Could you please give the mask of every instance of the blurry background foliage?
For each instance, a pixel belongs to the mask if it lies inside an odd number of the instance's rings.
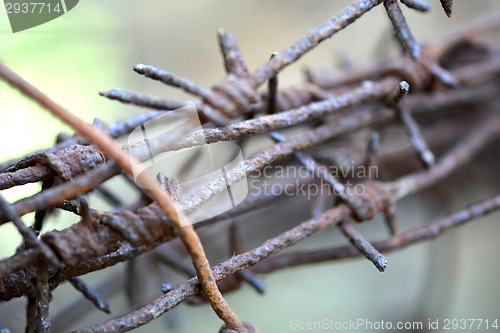
[[[131,69],[135,63],[151,64],[209,86],[223,78],[223,68],[216,41],[215,28],[220,27],[235,35],[250,69],[254,69],[267,60],[272,52],[284,49],[308,31],[350,4],[350,0],[304,0],[268,1],[260,0],[162,1],[84,0],[64,16],[32,29],[12,35],[5,11],[0,10],[0,59],[62,105],[90,122],[96,117],[109,123],[141,110],[98,97],[98,91],[118,87],[175,99],[187,97],[182,93],[138,76]],[[328,319],[338,321],[361,318],[377,321],[422,320],[429,318],[498,318],[498,285],[500,270],[496,256],[500,248],[497,238],[500,228],[492,216],[452,232],[435,242],[418,245],[389,255],[389,266],[385,274],[378,273],[371,264],[363,259],[284,270],[264,277],[269,292],[263,297],[246,287],[228,297],[229,302],[243,319],[252,322],[264,332],[288,332],[290,320],[309,321]],[[280,75],[280,83],[283,87],[303,80],[302,70],[307,66],[316,70],[337,65],[337,54],[349,54],[358,66],[397,49],[391,41],[391,27],[383,8],[379,7],[361,18],[359,22],[338,34]],[[4,160],[52,145],[57,133],[68,129],[5,85],[0,83],[0,158]],[[398,207],[403,228],[416,226],[474,199],[483,198],[490,189],[488,175],[469,174],[474,186],[461,184],[455,177],[447,182],[448,192],[430,193],[403,200]],[[446,18],[436,0],[431,0],[434,9],[428,14],[404,11],[419,41],[432,40],[489,9],[500,8],[500,2],[493,0],[456,0],[453,19]],[[137,332],[165,332],[166,323],[180,332],[217,332],[221,323],[208,307],[182,306]],[[51,310],[53,329],[57,332],[59,313],[79,295],[66,284],[55,290]],[[25,299],[0,305],[0,326],[23,325]],[[10,225],[1,226],[0,257],[10,256],[21,240]],[[294,247],[310,248],[345,243],[335,228]],[[250,247],[267,238],[261,224],[256,229],[251,216],[241,220],[243,231],[256,237],[246,237],[246,246]],[[299,222],[308,218],[310,212],[301,205],[291,205],[292,199],[270,209],[279,212],[288,211],[292,219]],[[382,238],[386,232],[379,220],[358,227],[368,239]],[[14,201],[38,190],[38,183],[3,191],[9,200]],[[74,329],[105,320],[107,316],[93,309],[91,315],[73,319]],[[47,224],[47,229],[60,229],[77,220],[75,216],[60,214]],[[160,295],[159,282],[176,282],[175,278],[156,281],[143,277],[152,288],[137,305]],[[95,286],[110,273],[123,272],[123,265],[83,277]],[[122,294],[110,300],[114,317],[128,311],[124,298]],[[211,246],[224,254],[226,238]],[[92,197],[92,207],[106,207]],[[31,224],[32,215],[26,215],[23,220]],[[130,194],[117,191],[123,198]],[[446,200],[450,191],[456,195]]]

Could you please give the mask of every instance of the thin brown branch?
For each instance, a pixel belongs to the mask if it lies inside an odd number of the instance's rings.
[[[0,76],[78,131],[74,136],[60,135],[56,144],[45,152],[3,163],[0,169],[11,167],[10,172],[0,174],[0,189],[44,180],[40,193],[11,205],[0,200],[0,224],[12,220],[26,240],[15,256],[0,262],[0,300],[26,295],[30,300],[28,310],[35,308],[37,316],[28,319],[29,330],[48,331],[49,292],[65,280],[78,285],[78,276],[126,261],[133,269],[134,258],[177,236],[181,239],[193,261],[197,277],[186,282],[176,289],[165,287],[165,295],[135,312],[83,331],[126,331],[148,323],[194,294],[203,293],[217,314],[227,324],[220,332],[253,332],[256,328],[240,321],[222,296],[247,281],[259,290],[262,286],[253,274],[270,265],[269,271],[285,267],[363,254],[382,271],[387,263],[379,251],[399,249],[418,241],[436,237],[453,227],[500,208],[500,197],[495,197],[473,205],[423,227],[396,234],[396,200],[436,184],[460,167],[473,160],[475,155],[500,135],[500,119],[494,110],[488,111],[498,100],[498,74],[500,70],[500,53],[492,48],[477,43],[471,39],[499,24],[486,18],[469,30],[463,29],[424,49],[418,62],[407,57],[380,63],[368,69],[356,69],[334,76],[326,73],[326,86],[320,81],[277,90],[277,74],[328,38],[383,2],[404,49],[416,59],[420,52],[420,46],[413,36],[396,0],[359,0],[250,74],[233,36],[219,29],[218,36],[227,74],[224,80],[208,89],[167,72],[149,66],[139,65],[136,70],[144,75],[182,89],[202,99],[194,102],[202,123],[211,122],[203,129],[171,143],[171,138],[162,137],[152,141],[154,154],[198,146],[202,144],[233,140],[246,144],[251,136],[294,127],[294,136],[265,148],[226,173],[224,177],[214,179],[184,198],[171,185],[169,178],[160,176],[161,187],[153,177],[146,176],[147,189],[139,188],[146,199],[125,207],[111,195],[104,193],[115,207],[110,213],[93,210],[77,196],[99,187],[101,183],[123,170],[129,178],[136,163],[125,151],[131,146],[119,147],[110,137],[125,135],[142,123],[164,112],[154,112],[132,117],[109,128],[97,121],[93,126],[86,124],[0,64]],[[236,256],[211,270],[199,238],[185,216],[206,204],[241,179],[293,154],[308,167],[310,172],[338,189],[343,184],[325,172],[318,171],[325,161],[318,162],[302,150],[361,129],[391,123],[399,118],[406,127],[412,142],[430,169],[385,184],[371,178],[365,182],[366,194],[362,196],[341,196],[342,202],[338,206],[267,241],[242,255],[242,240],[233,232],[231,249]],[[434,165],[427,145],[413,116],[432,112],[431,120],[444,131],[451,122],[466,128],[469,119],[480,122]],[[269,258],[289,246],[336,223],[354,246],[298,253]],[[49,207],[60,207],[81,215],[81,221],[66,229],[43,234],[40,241],[27,231],[19,216],[37,210],[35,224],[39,227]],[[382,242],[370,243],[346,221],[351,218],[360,222],[369,220],[379,214],[385,214],[393,236]],[[192,103],[165,100],[132,92],[113,90],[102,94],[111,99],[164,110]],[[367,155],[365,140],[357,141],[360,136],[352,135],[340,143],[361,164],[376,163],[375,141],[371,141]],[[259,203],[270,204],[281,195],[254,196],[245,204],[199,224],[200,227],[252,211]],[[399,89],[387,103],[386,97],[402,79],[410,82],[415,93],[399,101],[406,91]],[[443,151],[457,135],[456,128],[433,142]],[[325,160],[338,164],[337,150],[325,145],[321,148]],[[399,0],[413,9],[424,11],[429,7],[420,0]],[[264,112],[275,114],[229,124],[227,119],[241,116],[248,119]],[[194,275],[194,271],[169,258],[171,267]],[[46,267],[51,255],[62,261],[63,268]],[[441,0],[446,13],[451,14],[453,2]],[[103,300],[79,286],[96,304]],[[270,79],[269,91],[258,92],[257,88]],[[315,212],[323,212],[332,204],[323,202]],[[215,282],[225,277],[230,277],[221,283],[219,291]],[[73,154],[67,147],[86,150]],[[185,165],[187,170],[196,160],[196,156]],[[87,166],[79,161],[91,155]],[[384,101],[397,112],[383,106]],[[475,112],[465,117],[468,108]],[[313,178],[307,177],[301,181],[310,182]],[[244,270],[258,263],[254,269]],[[210,128],[213,124],[224,127]],[[93,142],[98,146],[85,146]]]
[[[105,255],[98,256],[98,252],[90,252],[94,257],[90,259],[86,258],[81,258],[67,268],[57,271],[55,275],[51,275],[51,289],[53,289],[62,282],[72,277],[77,276],[104,269],[122,262],[127,261],[155,248],[160,243],[155,243],[153,239],[149,245],[144,245],[136,247],[132,247],[128,245],[124,245],[115,251]],[[277,199],[282,198],[283,192],[281,195],[267,196],[256,196],[249,198],[232,210],[198,224],[196,226],[205,226],[220,221],[232,218],[252,211],[257,208],[261,208],[272,203]],[[14,274],[4,280],[0,280],[0,293],[2,301],[6,301],[12,298],[31,294],[29,289],[12,288],[24,277],[18,277]],[[34,249],[28,249],[15,256],[8,260],[0,262],[5,267],[4,272],[12,272],[20,268],[26,267],[35,261],[29,260],[37,260],[38,255]],[[97,242],[115,242],[119,239],[114,234],[114,239],[106,235],[101,235],[102,238],[95,237]],[[290,183],[286,186],[299,186],[310,183],[311,179],[309,178],[296,183]],[[186,268],[182,270],[189,276],[195,275],[192,270]],[[82,237],[85,233],[78,229],[74,233]],[[83,244],[91,243],[92,241],[83,240]],[[103,234],[105,229],[100,229],[98,233]],[[148,226],[154,233],[156,228]],[[66,242],[57,239],[56,242],[61,243]],[[170,235],[167,239],[173,238]],[[67,239],[71,239],[69,234]]]
[[[450,171],[455,169],[467,162],[483,147],[485,143],[494,138],[500,130],[497,124],[497,120],[492,121],[490,120],[485,122],[488,130],[484,130],[484,125],[482,124],[471,131],[462,142],[439,162],[429,173],[425,172],[403,178],[399,181],[387,185],[396,193],[396,198],[400,198],[410,192],[405,192],[405,184],[410,184],[412,186],[428,186],[438,181]],[[278,145],[274,148],[267,151],[269,152],[274,151],[283,153],[279,156],[286,156],[294,152],[294,150],[306,143],[305,139],[310,137],[304,135],[300,138],[296,138]],[[350,125],[343,129],[341,122],[334,133],[329,127],[321,127],[314,130],[321,134],[320,139],[338,134],[343,132],[348,133],[353,129],[350,126],[358,126],[359,122],[348,122]],[[198,203],[190,201],[185,201],[184,208],[193,209],[198,204],[202,204],[219,193],[212,187],[217,181],[210,183],[205,187],[211,190],[207,193],[208,197],[198,198]],[[251,164],[257,169],[263,167],[274,160],[270,154],[263,151]],[[19,259],[15,258],[3,262],[8,273],[9,272],[28,260],[28,256],[23,256]],[[230,180],[236,181],[231,175],[239,175],[248,171],[246,165],[240,170],[234,170],[228,174]],[[221,192],[227,185],[224,179],[218,180],[221,185],[217,187]],[[119,239],[115,233],[113,236],[105,236],[104,240],[110,241]],[[199,191],[204,193],[204,187]],[[319,138],[313,137],[313,141]],[[80,230],[79,234],[84,234]],[[106,229],[101,230],[103,233]]]
[[[341,247],[330,251],[328,259],[323,253],[319,257],[316,252],[303,252],[302,257],[307,256],[313,257],[305,260],[293,253],[274,257],[264,261],[269,257],[325,228],[340,222],[349,215],[349,210],[345,205],[340,205],[315,219],[304,222],[298,226],[276,237],[270,239],[255,249],[234,257],[225,262],[213,267],[214,276],[217,280],[222,279],[240,270],[259,264],[252,271],[262,273],[296,265],[297,259],[301,260],[301,264],[311,263],[318,259],[322,261],[348,257],[359,256],[360,252],[354,246]],[[374,243],[375,247],[381,251],[388,251],[407,246],[416,242],[436,238],[451,228],[460,226],[467,222],[492,212],[500,208],[500,196],[495,197],[478,203],[431,223],[427,226],[417,228],[407,231],[384,242]],[[145,306],[127,315],[77,332],[125,332],[146,324],[179,304],[188,297],[197,293],[196,278],[192,278],[168,293]]]
[[[179,140],[172,144],[163,145],[162,151],[180,149],[195,146],[202,136],[209,143],[214,143],[223,140],[233,140],[263,133],[270,130],[275,130],[298,125],[307,121],[322,117],[350,106],[358,105],[365,101],[384,96],[390,84],[379,84],[362,86],[357,90],[351,91],[345,94],[334,96],[324,101],[311,104],[295,110],[290,110],[277,115],[261,117],[257,119],[238,123],[230,126],[216,129],[205,129],[194,133]],[[417,94],[414,98],[408,97],[408,102],[404,103],[405,107],[409,107],[411,112],[422,112],[426,110],[434,110],[445,106],[442,104],[459,103],[459,100],[471,102],[483,98],[491,93],[490,87],[478,87],[477,91],[469,88],[432,95],[431,99]],[[76,147],[58,153],[59,158],[69,170],[74,170],[69,175],[78,174],[103,162],[99,151],[92,147]],[[53,173],[44,165],[36,165],[32,167],[19,170],[11,174],[7,173],[0,174],[0,188],[6,188],[16,185],[20,185],[30,182],[44,180]],[[494,73],[500,70],[500,57],[493,57],[480,66],[468,66],[457,71],[456,76],[464,83],[473,78]],[[150,119],[159,113],[152,112],[141,117],[137,116],[126,122],[117,124],[107,130],[113,137],[126,132],[143,121]],[[89,159],[89,165],[80,165],[83,153],[88,150],[89,156],[97,156]]]
[[[213,272],[215,280],[220,280],[238,271],[254,265],[259,262],[306,238],[311,236],[324,229],[336,224],[349,215],[350,211],[346,206],[342,205],[332,209],[315,219],[304,222],[288,231],[278,236],[268,240],[258,247],[243,254],[233,257],[227,261],[214,267]],[[120,318],[114,319],[105,323],[81,330],[75,331],[80,333],[87,332],[125,332],[146,324],[166,312],[170,310],[188,297],[193,295],[198,291],[196,287],[197,283],[197,279],[193,278],[182,284],[174,290],[169,292],[140,309]]]
[[[218,290],[202,245],[192,226],[182,212],[178,210],[175,202],[163,191],[159,187],[155,179],[146,174],[143,180],[148,187],[148,193],[155,199],[166,214],[182,240],[191,256],[203,290],[217,315],[225,322],[228,327],[236,331],[245,332],[244,327],[239,319],[229,306]],[[35,101],[41,106],[96,144],[100,149],[114,159],[118,165],[130,175],[133,176],[133,169],[140,170],[140,164],[131,156],[123,151],[112,138],[96,129],[53,101],[0,62],[0,76],[8,83],[17,89],[26,96]]]
[[[242,122],[222,128],[200,130],[172,142],[170,133],[168,133],[167,144],[159,139],[151,143],[153,153],[159,153],[163,151],[176,150],[187,148],[207,143],[213,143],[225,140],[233,140],[246,137],[301,124],[341,110],[351,106],[358,105],[366,101],[383,97],[390,91],[395,84],[391,78],[377,83],[362,86],[349,92],[321,102],[317,102],[301,108]],[[76,146],[60,152],[57,156],[72,173],[67,175],[71,177],[80,174],[106,161],[101,153],[94,147]],[[14,186],[47,179],[52,173],[46,166],[37,165],[30,168],[22,169],[12,174],[6,173],[0,175],[0,189],[8,188]],[[88,156],[89,165],[81,164],[80,160],[82,156]]]

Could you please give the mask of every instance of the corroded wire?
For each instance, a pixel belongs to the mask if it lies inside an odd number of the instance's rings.
[[[431,7],[430,4],[429,4],[423,0],[400,0],[401,2],[402,3],[411,8],[420,11],[425,12],[429,11]]]
[[[395,29],[394,29],[406,53],[407,53],[414,59],[419,59],[421,51],[420,46],[418,42],[411,31],[408,25],[397,0],[384,0],[384,6],[391,21]]]
[[[214,267],[214,277],[219,280],[244,268],[258,264],[256,272],[265,272],[267,263],[267,271],[275,270],[280,268],[293,266],[296,261],[294,254],[286,254],[267,259],[299,241],[339,222],[349,215],[344,206],[331,209],[316,219],[307,221],[276,237],[270,239],[254,249],[230,259]],[[429,225],[410,230],[383,242],[375,243],[376,248],[388,251],[404,247],[417,242],[437,237],[450,229],[492,212],[500,208],[500,195],[473,205],[469,207],[432,222]],[[119,318],[81,330],[74,331],[79,333],[128,331],[146,324],[160,315],[172,309],[188,297],[198,292],[195,277],[138,310]],[[322,254],[321,260],[328,260],[357,256],[361,255],[353,246],[337,248],[330,252],[328,259]],[[313,262],[316,258],[306,253],[307,257],[313,257],[301,263]],[[282,259],[288,259],[285,265],[279,265]]]
[[[191,256],[203,290],[217,315],[224,321],[229,328],[244,332],[243,324],[224,299],[216,285],[200,239],[187,219],[177,208],[176,203],[163,191],[159,187],[154,178],[145,176],[143,180],[148,187],[147,192],[155,199],[166,214],[182,240]],[[140,169],[138,161],[122,150],[111,137],[89,125],[61,106],[50,99],[40,91],[4,65],[0,63],[0,75],[5,81],[36,102],[45,109],[72,127],[93,142],[104,152],[112,157],[120,167],[130,175],[133,175],[133,168]]]
[[[363,0],[357,2],[267,63],[250,75],[232,36],[219,29],[218,34],[228,76],[224,81],[208,89],[153,67],[140,66],[135,69],[147,76],[185,90],[199,97],[203,101],[195,103],[202,116],[223,127],[204,129],[195,134],[214,142],[239,139],[293,126],[302,132],[288,140],[266,148],[229,172],[229,180],[233,183],[245,176],[291,154],[361,128],[388,123],[396,119],[387,109],[373,110],[372,106],[389,94],[393,86],[403,78],[411,82],[420,95],[400,101],[401,93],[391,101],[399,108],[399,116],[408,129],[412,138],[422,139],[412,115],[463,102],[478,106],[483,99],[493,104],[498,93],[498,81],[494,78],[500,69],[500,58],[493,50],[488,57],[457,67],[452,61],[451,71],[440,66],[440,57],[474,34],[465,33],[445,46],[425,48],[418,63],[405,58],[397,63],[390,63],[382,70],[368,71],[345,81],[340,94],[312,84],[276,91],[267,96],[256,92],[256,88],[324,40],[342,29],[383,1]],[[85,273],[102,269],[133,258],[176,236],[164,211],[165,205],[152,204],[133,211],[97,212],[73,200],[71,209],[82,216],[82,221],[60,232],[50,232],[43,235],[41,244],[47,243],[66,267],[62,270],[44,267],[42,249],[28,246],[15,256],[0,262],[0,275],[10,274],[0,281],[0,295],[5,299],[26,295],[37,301],[39,331],[49,328],[39,320],[48,317],[48,291],[63,281]],[[198,273],[203,289],[208,286],[207,276],[217,280],[235,273],[241,278],[249,280],[262,264],[249,271],[242,270],[327,227],[338,223],[355,247],[381,268],[385,267],[379,250],[390,250],[403,247],[414,242],[438,236],[450,228],[497,209],[500,205],[498,197],[486,200],[422,228],[404,232],[372,246],[344,220],[351,217],[366,221],[378,213],[387,214],[394,209],[394,201],[436,183],[467,162],[491,140],[498,137],[500,130],[500,119],[485,112],[488,118],[466,136],[436,164],[428,163],[429,170],[403,177],[395,182],[385,184],[372,180],[367,183],[369,195],[368,200],[359,204],[372,213],[364,215],[356,211],[356,205],[343,203],[316,219],[307,221],[258,247],[220,265],[207,275],[208,261],[205,266],[205,275]],[[52,167],[30,157],[8,162],[1,167],[10,167],[19,162],[11,174],[0,174],[0,186],[13,186],[63,175],[68,182],[52,188],[43,188],[40,194],[8,206],[18,215],[50,206],[63,205],[62,201],[74,198],[94,188],[120,170],[103,157],[94,167],[64,171],[71,164],[56,161],[70,155],[60,150],[77,143],[84,145],[91,142],[81,136],[68,137],[51,149]],[[178,289],[169,290],[161,299],[118,320],[114,320],[86,331],[101,331],[127,330],[147,323],[198,291],[197,280],[190,280]],[[189,213],[209,202],[227,187],[227,182],[217,178],[181,201],[182,210]],[[418,43],[412,36],[396,1],[384,1],[404,48],[416,58]],[[160,109],[183,105],[130,92],[114,91],[106,94],[124,102]],[[116,138],[164,111],[131,118],[110,128],[100,129]],[[306,253],[307,263],[328,258],[353,256],[354,247],[343,247],[324,254]],[[230,326],[229,330],[254,330],[252,326],[231,319],[231,313],[221,314],[221,310],[231,310],[222,303],[216,311]],[[228,125],[227,118],[238,116],[241,112],[258,113],[267,110],[279,113]],[[180,149],[195,146],[196,139],[192,136],[164,149]],[[260,201],[256,198],[248,207],[211,219],[210,223],[248,211]],[[413,9],[425,11],[427,7],[421,0],[400,0]],[[431,97],[429,93],[436,83],[446,87],[461,85],[454,91],[436,91]],[[15,219],[6,209],[2,209],[0,223]],[[451,15],[453,1],[442,0],[447,15]],[[41,283],[34,289],[28,282],[39,275]],[[308,123],[317,119],[324,121],[322,126]],[[85,146],[92,153],[99,153],[99,149]],[[293,267],[298,255],[287,263]],[[366,160],[374,161],[373,150]],[[358,83],[358,90],[352,90],[352,83]],[[89,153],[75,154],[76,159]],[[125,239],[131,245],[121,245]],[[209,296],[213,306],[214,295]],[[187,236],[177,229],[181,237]]]

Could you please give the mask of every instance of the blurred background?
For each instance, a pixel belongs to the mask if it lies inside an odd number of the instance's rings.
[[[228,0],[196,1],[161,1],[85,0],[64,16],[35,28],[12,34],[5,11],[0,11],[0,59],[62,105],[91,123],[96,116],[107,124],[142,111],[138,108],[110,101],[98,95],[98,91],[122,88],[173,99],[187,98],[183,93],[139,76],[131,70],[135,63],[150,64],[178,74],[208,87],[222,79],[224,73],[215,33],[218,26],[236,36],[243,55],[250,69],[255,69],[267,60],[272,52],[284,49],[307,32],[350,4],[349,0],[232,1]],[[373,321],[424,321],[439,318],[466,318],[500,319],[499,287],[500,271],[498,260],[500,226],[497,214],[450,232],[436,241],[417,245],[388,255],[389,268],[381,274],[366,260],[360,259],[289,269],[263,276],[268,292],[262,297],[246,286],[228,296],[228,300],[242,319],[254,323],[263,332],[289,332],[291,320],[304,321],[365,319]],[[280,75],[280,86],[302,82],[304,67],[319,70],[338,66],[339,55],[350,55],[356,64],[364,64],[382,56],[391,48],[390,23],[381,6],[364,16],[356,23],[323,44]],[[0,136],[0,160],[4,161],[52,145],[57,134],[68,128],[0,82]],[[444,185],[404,200],[398,204],[402,229],[410,228],[493,193],[499,185],[491,182],[492,170],[474,165],[465,168],[446,181]],[[450,20],[445,16],[437,0],[432,0],[433,10],[425,15],[404,9],[413,31],[420,41],[431,41],[485,12],[500,8],[500,2],[493,0],[455,0],[454,15]],[[217,332],[221,323],[208,306],[191,307],[183,304],[168,314],[136,332]],[[239,219],[247,250],[282,230],[278,225],[298,223],[310,217],[310,210],[289,200],[268,208],[270,214],[280,212],[276,227],[260,223],[258,214]],[[62,314],[81,296],[65,283],[54,292],[51,312],[54,332],[84,327],[111,318],[77,303],[81,310],[75,318]],[[0,305],[0,326],[21,332],[25,321],[24,298]],[[138,306],[160,296],[159,283],[177,283],[184,280],[178,276],[166,275],[164,279],[144,273],[143,282],[147,287],[137,302]],[[335,228],[301,243],[293,248],[313,248],[346,243]],[[0,230],[0,258],[10,256],[21,241],[10,225],[1,225]],[[117,274],[119,280],[125,273],[123,264],[83,278],[98,287],[111,274]],[[39,183],[2,191],[11,202],[38,191]],[[369,239],[382,239],[386,234],[380,220],[357,228]],[[209,245],[212,264],[227,257],[226,238]],[[49,222],[46,230],[61,229],[78,220],[75,216],[61,214]],[[117,294],[110,301],[114,318],[129,311],[123,294]],[[476,162],[498,166],[498,152],[493,148]],[[106,209],[106,205],[91,197],[91,206]],[[25,215],[25,223],[31,223],[33,215]],[[125,198],[130,194],[116,191]]]

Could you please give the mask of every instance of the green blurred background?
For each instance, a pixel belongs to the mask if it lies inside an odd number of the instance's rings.
[[[135,63],[151,64],[173,72],[206,86],[219,81],[225,75],[214,32],[218,26],[235,35],[249,67],[253,69],[265,62],[272,52],[281,50],[349,4],[348,0],[231,1],[227,0],[199,1],[160,1],[86,0],[62,17],[24,32],[12,34],[4,11],[0,11],[0,59],[54,99],[89,122],[96,117],[109,123],[140,111],[134,107],[112,102],[98,96],[98,91],[113,88],[124,88],[175,99],[187,97],[183,93],[143,78],[131,71]],[[500,270],[496,254],[500,248],[497,237],[500,233],[498,214],[450,233],[435,242],[418,245],[389,255],[389,269],[381,275],[370,263],[362,259],[285,270],[263,277],[269,290],[264,297],[245,286],[238,292],[228,295],[228,301],[242,318],[253,323],[264,332],[290,332],[290,320],[311,321],[326,319],[340,321],[362,318],[374,321],[394,321],[417,320],[427,322],[428,318],[466,318],[500,319],[499,288]],[[389,44],[390,25],[383,8],[376,8],[355,24],[325,43],[279,76],[281,85],[290,85],[303,79],[302,70],[306,67],[318,69],[336,66],[338,54],[348,53],[358,65],[384,54]],[[0,82],[0,160],[7,160],[53,144],[56,134],[68,128]],[[468,202],[482,198],[495,189],[488,181],[488,173],[478,173],[471,167],[446,182],[446,191],[428,191],[422,195],[405,199],[398,207],[403,228],[416,226]],[[432,1],[433,11],[425,15],[405,10],[410,24],[420,41],[431,40],[485,11],[500,7],[496,0],[456,0],[454,18],[447,19],[437,1]],[[221,324],[208,306],[192,307],[182,305],[168,315],[136,331],[141,332],[217,332]],[[15,332],[23,330],[25,299],[0,305],[0,327],[7,326]],[[274,233],[274,229],[259,222],[259,214],[241,219],[248,246],[256,245]],[[58,331],[61,314],[79,295],[66,284],[55,290],[51,311],[54,331]],[[9,224],[0,227],[0,257],[10,256],[21,240]],[[310,248],[345,243],[336,230],[329,230],[298,246]],[[287,219],[299,222],[308,218],[309,211],[302,206],[286,202],[270,208],[270,213],[288,211]],[[94,311],[83,311],[78,318],[71,319],[69,328],[80,328],[111,318]],[[38,183],[3,191],[9,200],[14,201],[39,190]],[[143,277],[149,287],[138,305],[159,296],[159,283],[167,281],[154,278]],[[381,221],[358,227],[370,239],[382,238]],[[62,214],[51,220],[48,229],[60,229],[77,220],[74,216]],[[111,271],[121,275],[124,267],[120,265],[108,271],[91,274],[84,279],[97,286]],[[120,294],[111,300],[113,317],[128,312],[124,296]],[[460,181],[461,175],[472,177],[474,186]],[[215,244],[213,251],[225,252],[224,246]],[[33,216],[27,215],[24,220],[29,223]],[[172,281],[183,281],[174,275]]]

